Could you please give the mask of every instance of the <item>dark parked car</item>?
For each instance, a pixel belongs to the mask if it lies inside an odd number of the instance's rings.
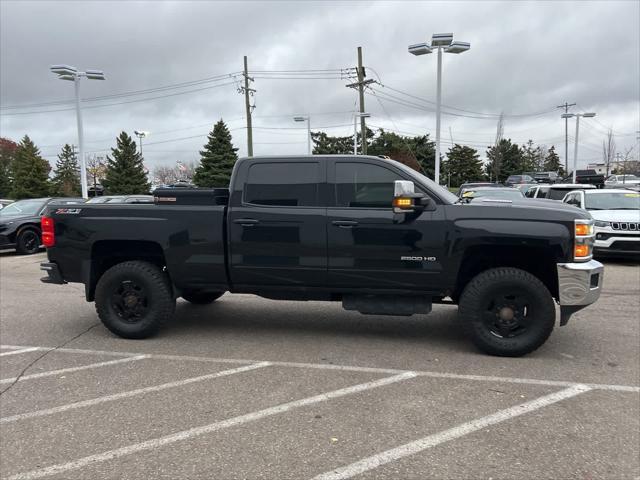
[[[510,175],[505,182],[505,186],[514,186],[520,184],[532,184],[536,183],[533,177],[526,175]]]
[[[64,205],[80,203],[84,201],[82,198],[38,198],[14,202],[0,210],[0,248],[15,248],[18,253],[25,254],[32,254],[37,252],[42,244],[41,239],[41,231],[40,218],[47,207],[54,204],[59,205]]]
[[[555,172],[539,172],[534,175],[534,180],[538,183],[543,183],[552,184],[559,180],[559,175]]]
[[[591,259],[592,221],[589,213],[561,203],[529,200],[468,204],[420,173],[400,163],[371,156],[310,156],[245,157],[235,163],[229,188],[155,190],[155,205],[117,205],[83,204],[74,214],[53,208],[41,221],[49,261],[41,265],[47,283],[83,282],[87,301],[95,301],[99,318],[110,331],[124,338],[143,338],[152,335],[173,316],[177,297],[195,304],[210,304],[227,292],[256,294],[270,299],[340,301],[345,309],[376,315],[429,314],[433,303],[459,304],[459,316],[475,345],[493,355],[520,356],[542,346],[555,326],[557,301],[563,326],[573,313],[598,300],[603,273],[603,265]],[[211,315],[225,315],[225,308],[211,310]]]
[[[605,184],[605,176],[597,173],[594,169],[587,169],[585,170],[576,170],[576,178],[575,183],[582,184],[588,184],[596,186],[598,188],[604,188]],[[573,174],[569,174],[563,181],[568,182],[573,182]]]

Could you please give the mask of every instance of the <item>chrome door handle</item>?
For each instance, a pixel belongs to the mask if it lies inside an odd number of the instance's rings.
[[[358,225],[358,221],[348,220],[335,220],[337,221],[332,221],[332,224],[339,227],[344,228],[350,228]]]
[[[247,218],[239,218],[241,219],[237,219],[233,220],[233,223],[248,227],[259,223],[259,220]]]

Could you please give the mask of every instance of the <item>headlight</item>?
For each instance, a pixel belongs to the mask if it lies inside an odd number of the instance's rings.
[[[594,222],[594,226],[603,228],[608,227],[611,225],[611,222],[596,220]]]
[[[591,260],[594,241],[593,224],[594,226],[593,220],[576,219],[574,223],[575,240],[574,247],[574,261],[586,261]]]

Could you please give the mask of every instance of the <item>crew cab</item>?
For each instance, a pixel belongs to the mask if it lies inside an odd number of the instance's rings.
[[[68,208],[52,208],[42,220],[43,237],[49,260],[41,265],[47,283],[83,282],[87,301],[95,301],[98,316],[109,330],[124,338],[145,338],[155,333],[173,315],[177,297],[195,304],[210,304],[226,292],[255,294],[269,299],[340,301],[345,309],[373,315],[406,315],[430,313],[433,302],[458,305],[460,318],[475,345],[488,354],[519,357],[540,347],[554,330],[558,302],[561,326],[572,314],[599,299],[604,267],[592,258],[593,224],[589,213],[561,203],[523,199],[466,203],[421,174],[396,161],[367,156],[253,157],[236,161],[228,189],[156,189],[154,204],[85,204]]]

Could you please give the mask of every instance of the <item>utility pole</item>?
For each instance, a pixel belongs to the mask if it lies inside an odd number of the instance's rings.
[[[244,87],[241,87],[241,91],[245,96],[245,102],[247,125],[247,149],[249,158],[253,156],[252,127],[252,108],[250,102],[250,98],[257,90],[249,88],[249,81],[253,82],[253,78],[249,77],[248,72],[248,67],[247,56],[244,56],[244,70],[243,74],[244,78]]]
[[[358,82],[346,85],[349,88],[358,88],[359,96],[359,102],[360,120],[362,143],[362,154],[367,155],[366,128],[366,124],[365,119],[367,115],[365,114],[364,91],[364,87],[369,84],[375,83],[375,79],[364,80],[366,74],[362,62],[362,47],[357,48],[358,61],[357,74]]]
[[[564,117],[565,121],[565,173],[568,172],[568,117],[566,116]],[[568,104],[566,101],[565,104],[557,106],[557,108],[564,108],[565,110],[565,114],[569,113],[568,112],[569,107],[577,105],[575,104],[577,103]]]

